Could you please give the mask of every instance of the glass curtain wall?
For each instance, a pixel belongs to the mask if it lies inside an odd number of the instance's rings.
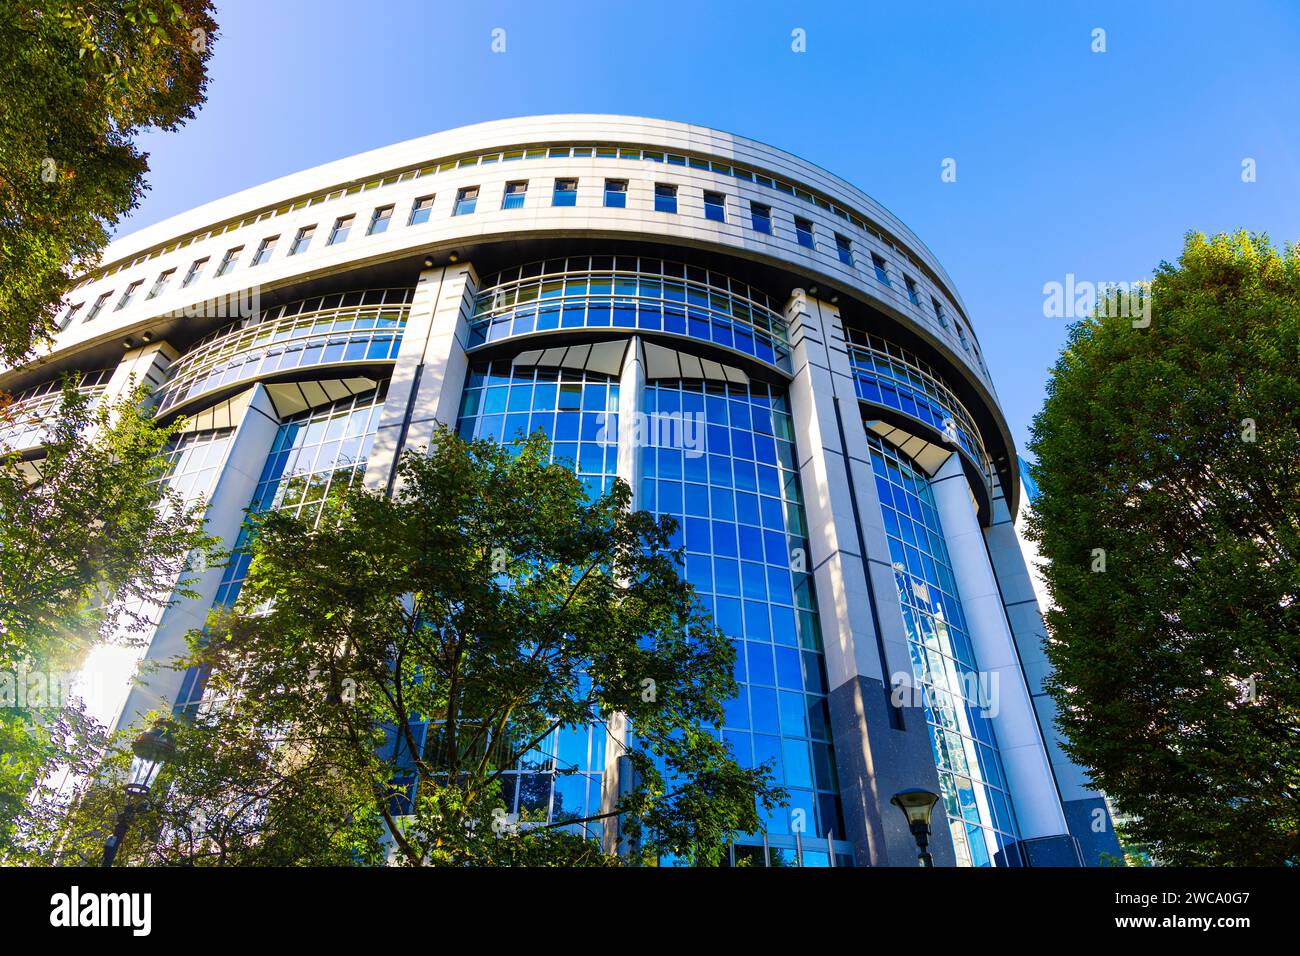
[[[959,866],[992,866],[1002,848],[1014,855],[1018,831],[994,730],[986,713],[997,691],[982,679],[974,654],[928,475],[907,456],[866,429],[915,681],[924,692],[918,695],[926,716],[946,814]]]
[[[284,509],[301,516],[318,517],[327,498],[362,480],[383,407],[385,386],[377,390],[291,416],[280,425],[248,509],[252,514]],[[247,529],[241,530],[214,599],[214,607],[230,607],[235,603],[252,561],[246,551]],[[192,712],[202,701],[206,673],[193,667],[186,674],[174,708],[178,712]]]

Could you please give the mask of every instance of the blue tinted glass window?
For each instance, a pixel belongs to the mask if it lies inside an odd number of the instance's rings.
[[[677,213],[677,186],[670,184],[655,184],[654,211],[669,213]]]
[[[813,225],[809,220],[795,217],[794,221],[795,225],[797,240],[800,245],[809,248],[815,248]]]
[[[950,561],[927,474],[902,453],[867,428],[867,436],[889,542],[895,560],[894,577],[916,681],[929,728],[943,801],[959,865],[990,866],[1000,848],[1018,836],[989,714],[990,689],[982,683],[970,646],[967,624],[953,578]]]
[[[705,217],[710,220],[720,222],[725,222],[725,194],[705,191],[704,196],[704,203]]]
[[[572,206],[576,205],[578,179],[566,178],[564,179],[556,179],[554,184],[553,201],[553,206]]]
[[[477,186],[461,188],[458,192],[453,215],[467,215],[475,212],[479,190]]]

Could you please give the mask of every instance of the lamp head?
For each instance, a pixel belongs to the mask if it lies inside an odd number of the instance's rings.
[[[928,791],[915,788],[901,791],[893,796],[890,802],[903,812],[907,820],[911,832],[929,834],[931,814],[935,805],[939,799],[938,795]]]

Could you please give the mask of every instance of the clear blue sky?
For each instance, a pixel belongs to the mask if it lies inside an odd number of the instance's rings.
[[[1017,443],[1022,449],[1067,321],[1043,317],[1043,285],[1072,273],[1084,280],[1127,281],[1148,277],[1159,260],[1177,258],[1185,230],[1262,229],[1278,243],[1300,238],[1299,3],[1070,3],[965,4],[706,2],[439,3],[426,0],[217,0],[221,34],[212,61],[209,100],[197,119],[176,133],[149,135],[152,193],[119,232],[128,232],[206,201],[320,163],[435,131],[494,118],[552,112],[615,112],[677,119],[736,132],[790,150],[856,183],[910,225],[948,268],[971,313]],[[790,34],[797,26],[807,31],[807,53],[792,53]],[[957,159],[957,183],[940,182],[943,158]],[[490,32],[505,27],[507,53],[491,53]],[[1106,29],[1107,53],[1091,53],[1091,31]],[[1257,161],[1257,182],[1241,182],[1244,157]]]

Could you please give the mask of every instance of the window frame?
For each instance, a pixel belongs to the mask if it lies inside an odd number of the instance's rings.
[[[144,279],[137,279],[126,287],[113,310],[115,312],[120,311],[130,306],[134,300],[135,294],[144,282]]]
[[[420,225],[430,221],[436,194],[431,194],[426,196],[417,197],[413,200],[411,209],[408,219],[408,226]],[[423,218],[417,218],[423,213]]]
[[[250,264],[250,268],[256,267],[265,263],[272,257],[280,236],[281,235],[277,234],[273,236],[266,237],[261,240]]]
[[[291,257],[306,252],[309,248],[314,236],[317,226],[314,224],[300,227],[290,245],[287,256]]]
[[[367,228],[366,236],[381,235],[385,233],[391,224],[392,216],[395,207],[393,203],[374,208],[370,222]]]
[[[355,222],[355,213],[337,217],[331,229],[330,235],[326,243],[327,247],[346,242],[350,235],[351,230]]]
[[[654,211],[669,214],[678,214],[678,184],[656,182],[654,188]]]
[[[552,201],[552,207],[570,208],[576,206],[576,202],[579,182],[578,177],[555,177],[553,182]],[[561,184],[572,184],[571,188],[562,189]]]
[[[834,233],[837,254],[841,263],[851,268],[855,268],[855,261],[854,252],[852,246],[852,240],[848,237],[839,233]]]
[[[703,190],[703,196],[704,212],[706,220],[722,223],[726,223],[726,193],[710,190]]]
[[[214,278],[224,277],[234,270],[238,263],[239,258],[245,247],[241,245],[227,250],[225,253],[214,274]]]
[[[798,245],[815,251],[817,247],[815,225],[812,220],[795,215],[793,218]]]
[[[501,208],[507,210],[524,208],[526,204],[529,180],[513,180],[505,183]],[[518,202],[514,201],[518,196]]]
[[[95,300],[83,321],[88,323],[98,317],[102,312],[104,307],[115,291],[113,289],[103,293]]]
[[[871,256],[875,277],[881,284],[892,289],[892,283],[888,274],[888,264],[884,257],[878,254],[873,252]]]
[[[153,299],[162,294],[170,280],[177,270],[174,267],[163,271],[159,274],[150,290],[146,296],[146,301]]]
[[[606,178],[604,182],[603,202],[604,208],[626,208],[629,188],[629,180],[623,179]],[[611,197],[617,197],[617,202],[611,202]]]
[[[211,258],[210,256],[205,256],[192,262],[181,284],[182,289],[187,288],[200,279],[204,268]]]
[[[476,185],[458,188],[457,194],[452,214],[453,216],[470,215],[474,213],[480,196],[480,186]]]

